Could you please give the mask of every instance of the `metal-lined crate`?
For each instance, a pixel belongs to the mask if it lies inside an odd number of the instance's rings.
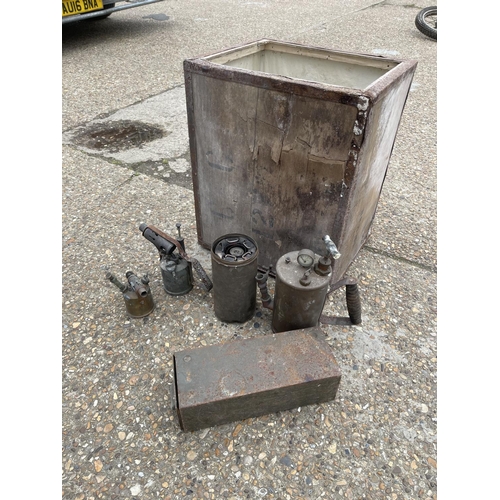
[[[378,56],[339,51],[265,39],[229,49],[210,55],[184,61],[190,146],[198,236],[199,243],[207,249],[218,236],[234,232],[247,234],[256,240],[259,248],[259,265],[267,267],[287,252],[307,247],[318,253],[323,252],[322,237],[328,233],[343,255],[334,263],[332,282],[340,280],[369,235],[401,118],[417,63]]]

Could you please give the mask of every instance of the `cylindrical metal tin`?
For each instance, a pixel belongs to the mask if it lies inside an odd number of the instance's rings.
[[[316,273],[311,267],[305,279],[306,269],[297,262],[298,250],[284,255],[278,260],[276,267],[276,277],[272,324],[272,329],[275,333],[318,326],[329,287],[330,273],[324,276]],[[321,256],[315,255],[316,263]]]
[[[215,314],[221,321],[230,322],[244,322],[252,318],[255,311],[256,301],[256,282],[255,277],[258,270],[258,249],[254,239],[241,234],[227,234],[216,239],[212,246],[211,254],[214,307]]]
[[[141,318],[147,316],[154,310],[155,306],[154,302],[153,297],[150,291],[144,295],[141,295],[136,292],[131,290],[127,290],[123,295],[124,300],[127,313],[131,318]]]
[[[112,273],[108,272],[106,274],[106,278],[110,281],[122,292],[127,313],[132,318],[141,318],[147,316],[154,310],[155,306],[151,290],[149,286],[149,279],[146,274],[140,281],[132,271],[127,271],[126,276],[128,280],[128,285],[121,283]]]
[[[160,268],[162,275],[164,290],[169,294],[174,296],[187,294],[193,287],[192,264],[185,260],[186,259],[179,258],[177,262],[168,258],[162,258],[160,261]]]

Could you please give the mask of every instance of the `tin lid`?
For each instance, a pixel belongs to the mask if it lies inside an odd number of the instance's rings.
[[[216,257],[225,262],[241,262],[251,260],[257,253],[257,244],[250,238],[248,236],[236,234],[226,235],[215,241],[212,251]]]

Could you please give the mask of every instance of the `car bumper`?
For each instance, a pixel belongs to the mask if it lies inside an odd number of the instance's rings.
[[[98,18],[104,14],[108,15],[112,13],[149,4],[156,3],[164,0],[127,0],[125,1],[115,0],[116,5],[111,8],[94,11],[82,14],[78,14],[62,17],[62,24],[70,23],[87,19]]]

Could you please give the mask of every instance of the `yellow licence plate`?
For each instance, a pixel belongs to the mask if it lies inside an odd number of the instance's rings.
[[[78,14],[82,14],[88,12],[101,9],[103,8],[103,0],[62,0],[62,17],[66,16]]]

